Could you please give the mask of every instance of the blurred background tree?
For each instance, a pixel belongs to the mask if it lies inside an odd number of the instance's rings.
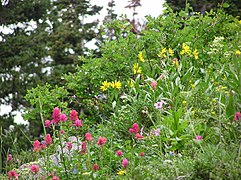
[[[190,6],[194,8],[193,9],[194,11],[204,13],[209,11],[212,9],[216,9],[221,7],[219,6],[225,3],[225,7],[224,11],[234,16],[235,17],[240,17],[241,15],[241,5],[240,0],[177,0],[166,0],[166,3],[175,11],[180,11],[180,10],[185,8],[186,4],[186,3],[190,3]]]

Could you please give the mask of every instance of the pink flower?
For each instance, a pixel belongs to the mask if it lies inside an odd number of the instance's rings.
[[[46,145],[50,145],[52,143],[52,139],[50,134],[46,134],[45,141]]]
[[[34,151],[38,151],[37,152],[41,150],[41,144],[37,139],[36,142],[35,140],[33,144],[34,150]]]
[[[71,121],[75,121],[78,120],[78,112],[76,110],[72,110],[70,114],[70,119]]]
[[[68,118],[67,118],[66,114],[61,114],[60,117],[60,121],[62,122],[66,122]]]
[[[31,163],[30,168],[31,172],[33,173],[37,173],[39,170],[39,166],[32,164]]]
[[[86,151],[86,142],[82,142],[80,154],[84,154]]]
[[[58,180],[60,179],[56,176],[54,176],[50,179],[53,180]]]
[[[57,107],[55,107],[53,111],[52,118],[52,120],[53,124],[57,124],[60,120],[61,112],[59,108]]]
[[[72,149],[73,144],[71,143],[73,142],[67,142],[67,147],[69,150]]]
[[[48,128],[51,126],[51,121],[50,120],[46,120],[45,123],[45,127]]]
[[[76,123],[72,125],[76,127],[76,128],[81,127],[82,127],[82,121],[78,119],[74,122]]]
[[[122,162],[122,165],[125,169],[127,167],[129,163],[127,159],[125,157]]]
[[[93,166],[93,170],[96,171],[100,168],[99,167],[98,164],[94,164]]]
[[[159,136],[160,134],[160,128],[156,129],[154,132],[155,136]]]
[[[8,172],[8,179],[9,179],[13,178],[18,179],[19,174],[17,174],[15,170],[12,170]]]
[[[41,144],[41,149],[45,149],[47,147],[46,143],[42,143],[44,144]]]
[[[137,123],[135,123],[131,126],[133,127],[129,129],[130,134],[131,133],[134,133],[135,134],[139,132],[139,127]]]
[[[86,133],[85,136],[86,141],[92,141],[93,139],[91,134],[90,133]]]
[[[152,81],[150,85],[151,85],[154,90],[156,89],[157,83],[156,81]]]
[[[106,138],[104,137],[99,137],[97,144],[101,146],[105,144],[106,142]]]
[[[141,152],[140,155],[141,156],[143,157],[145,155],[144,152]]]
[[[234,120],[236,121],[241,120],[241,113],[240,112],[236,112],[234,116]]]
[[[203,139],[203,137],[199,135],[197,135],[195,139],[198,140],[198,141]]]
[[[138,133],[136,135],[136,139],[143,139],[144,137]]]
[[[65,130],[60,130],[60,133],[63,134],[65,133]]]
[[[10,153],[7,158],[7,161],[12,162],[13,160],[12,155]]]
[[[122,156],[123,154],[123,152],[121,150],[117,150],[116,153],[117,156]]]
[[[163,108],[163,104],[166,104],[166,102],[162,100],[161,101],[154,104],[155,108],[158,109],[162,109]]]

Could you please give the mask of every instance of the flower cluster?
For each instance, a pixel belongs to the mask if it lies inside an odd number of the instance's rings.
[[[139,132],[139,125],[136,123],[135,122],[129,130],[130,133],[135,134],[135,138],[138,139],[143,139],[144,138]]]
[[[100,88],[101,91],[105,91],[110,87],[117,89],[121,89],[121,85],[122,86],[120,81],[114,80],[116,81],[109,82],[106,80],[107,81],[102,82],[102,86]]]
[[[198,59],[198,54],[199,54],[196,48],[195,48],[192,53],[190,46],[185,43],[183,43],[182,46],[182,50],[180,51],[180,55],[187,55],[191,57],[194,57],[194,59]]]
[[[142,72],[142,68],[141,66],[140,68],[138,63],[134,63],[133,66],[133,73],[136,74],[141,74]]]
[[[174,52],[172,48],[168,48],[168,50],[165,48],[163,48],[159,54],[157,54],[158,57],[163,58],[167,57],[168,56],[172,56],[170,57],[174,56]]]

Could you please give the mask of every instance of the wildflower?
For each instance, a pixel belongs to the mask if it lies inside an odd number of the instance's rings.
[[[182,103],[185,107],[187,104],[187,102],[186,101],[182,101]]]
[[[31,164],[30,167],[31,172],[33,173],[37,173],[39,170],[39,166],[37,165]]]
[[[139,51],[138,58],[141,62],[145,62],[144,57],[143,59],[143,54],[144,53],[140,52]]]
[[[126,172],[126,170],[120,170],[120,171],[116,173],[119,175],[124,175]]]
[[[112,82],[111,81],[111,86],[112,88],[121,89],[121,82],[119,81],[114,80],[116,81]]]
[[[80,154],[82,154],[86,153],[86,142],[82,142]]]
[[[193,52],[193,55],[194,59],[198,59],[198,54],[199,54],[196,48]]]
[[[60,133],[63,134],[65,133],[65,130],[60,130]]]
[[[127,159],[125,157],[122,162],[122,165],[125,169],[127,167],[129,163]]]
[[[105,91],[110,87],[111,83],[106,80],[107,81],[102,82],[102,87],[101,85],[100,90]]]
[[[131,81],[128,81],[128,84],[131,88],[135,86],[134,85],[133,81],[129,80]]]
[[[91,134],[90,133],[86,133],[85,136],[86,141],[92,141],[93,139]]]
[[[237,21],[240,23],[238,24],[241,24],[241,20]]]
[[[76,128],[81,127],[82,127],[82,121],[78,119],[74,122],[76,123],[72,125],[76,127]]]
[[[235,51],[235,55],[239,56],[240,54],[241,56],[241,51],[237,50]]]
[[[179,62],[177,58],[173,58],[172,63],[174,65],[178,68],[179,64]]]
[[[163,48],[159,54],[156,55],[161,58],[164,57],[165,58],[166,57],[165,52],[166,54],[166,48]]]
[[[35,140],[33,144],[34,150],[35,151],[40,151],[41,149],[41,144],[37,139],[36,142]]]
[[[60,117],[60,121],[62,122],[66,122],[67,121],[67,117],[66,114],[61,114]]]
[[[139,132],[139,125],[136,123],[135,123],[131,126],[133,127],[129,129],[130,134],[131,133],[134,133],[135,134]]]
[[[140,68],[138,64],[139,63],[135,63],[134,65],[133,63],[133,73],[136,74],[141,74],[142,72],[141,66]]]
[[[144,152],[141,152],[140,155],[141,156],[143,157],[145,154]]]
[[[104,137],[99,137],[97,144],[101,146],[105,144],[106,142],[106,138]]]
[[[52,139],[50,134],[46,134],[45,141],[46,145],[50,145],[52,143]]]
[[[96,171],[100,168],[99,167],[98,164],[94,164],[93,166],[93,170]]]
[[[236,112],[234,116],[234,120],[236,121],[241,120],[241,113],[240,112]]]
[[[203,139],[203,137],[199,135],[197,135],[195,139],[198,140],[198,141]]]
[[[179,53],[182,55],[186,54],[190,55],[191,49],[190,51],[190,46],[189,46],[185,43],[183,43],[182,46],[182,51]]]
[[[155,136],[159,136],[160,134],[160,128],[156,129],[154,132]]]
[[[60,120],[60,117],[61,113],[59,108],[57,107],[55,107],[53,111],[52,118],[52,120],[53,124],[57,124]]]
[[[15,170],[12,170],[8,172],[8,179],[9,179],[13,178],[18,179],[19,174],[17,174]]]
[[[79,119],[78,116],[78,112],[76,110],[72,110],[70,113],[70,119],[71,121],[75,121]]]
[[[73,145],[72,142],[67,142],[67,147],[69,150],[72,149]]]
[[[9,154],[7,158],[7,161],[12,162],[13,161],[12,154]]]
[[[169,47],[168,52],[170,56],[174,56],[174,51],[170,48]]]
[[[51,126],[51,121],[50,120],[46,120],[45,123],[45,127],[48,128]]]
[[[144,137],[138,133],[136,133],[135,137],[136,135],[136,139],[143,139]]]
[[[116,153],[117,156],[122,156],[123,154],[123,152],[121,150],[117,150]]]
[[[166,102],[162,100],[161,101],[154,104],[155,108],[158,109],[162,109],[163,108],[163,104],[166,104]]]
[[[156,81],[152,81],[150,85],[151,85],[154,90],[156,89],[157,83]]]
[[[41,145],[41,149],[45,149],[47,147],[46,143],[42,143]]]
[[[56,176],[54,176],[50,179],[53,180],[58,180],[60,179]]]

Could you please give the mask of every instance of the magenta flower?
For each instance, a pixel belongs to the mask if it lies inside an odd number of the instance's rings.
[[[133,127],[129,129],[130,134],[131,133],[134,133],[135,134],[139,132],[139,125],[136,123],[135,123],[131,126]]]
[[[18,179],[19,174],[17,174],[15,170],[12,170],[8,172],[8,179],[9,179],[13,178]]]
[[[51,121],[50,120],[46,120],[45,123],[45,127],[48,128],[51,126]]]
[[[96,171],[100,168],[99,167],[98,164],[94,164],[93,166],[93,170]]]
[[[117,150],[116,153],[117,156],[122,156],[123,154],[123,152],[121,150]]]
[[[70,114],[70,119],[71,121],[75,121],[79,119],[78,116],[78,112],[76,110],[72,110]]]
[[[141,152],[140,155],[141,156],[143,157],[145,155],[144,152]]]
[[[164,104],[166,104],[166,102],[162,100],[161,101],[154,104],[155,108],[158,109],[162,109]]]
[[[60,130],[60,133],[63,134],[65,133],[65,130]]]
[[[203,139],[204,138],[200,135],[197,135],[195,139],[198,140],[198,141]]]
[[[143,139],[144,137],[138,133],[136,135],[136,139]]]
[[[53,124],[57,124],[60,120],[61,112],[59,108],[57,107],[55,107],[53,111],[52,118],[52,122]]]
[[[82,142],[80,154],[82,154],[86,153],[86,142]]]
[[[125,168],[127,168],[127,167],[129,163],[129,162],[125,157],[122,162],[122,166]]]
[[[45,141],[46,145],[50,145],[52,143],[52,139],[50,134],[46,134]]]
[[[60,121],[62,122],[66,122],[68,118],[67,118],[66,114],[61,114],[60,117]]]
[[[86,141],[92,141],[93,139],[91,134],[90,133],[86,133],[85,136]]]
[[[60,179],[56,176],[54,176],[50,179],[53,180],[58,180]]]
[[[12,162],[13,160],[12,154],[9,154],[7,158],[7,161]]]
[[[67,142],[67,147],[69,150],[72,149],[73,145],[72,142]]]
[[[156,81],[152,81],[150,85],[151,85],[154,90],[156,89],[157,83]]]
[[[97,144],[101,146],[105,144],[106,142],[106,138],[104,137],[99,137]]]
[[[39,170],[39,166],[32,164],[31,163],[30,168],[31,172],[33,173],[37,173]]]
[[[41,150],[41,143],[37,140],[35,141],[34,141],[33,145],[34,149],[33,150],[38,152],[39,151]]]
[[[78,119],[74,122],[76,123],[72,125],[76,127],[76,128],[81,127],[82,127],[82,121]]]
[[[236,121],[241,120],[241,113],[240,112],[236,112],[234,116],[234,120]]]

